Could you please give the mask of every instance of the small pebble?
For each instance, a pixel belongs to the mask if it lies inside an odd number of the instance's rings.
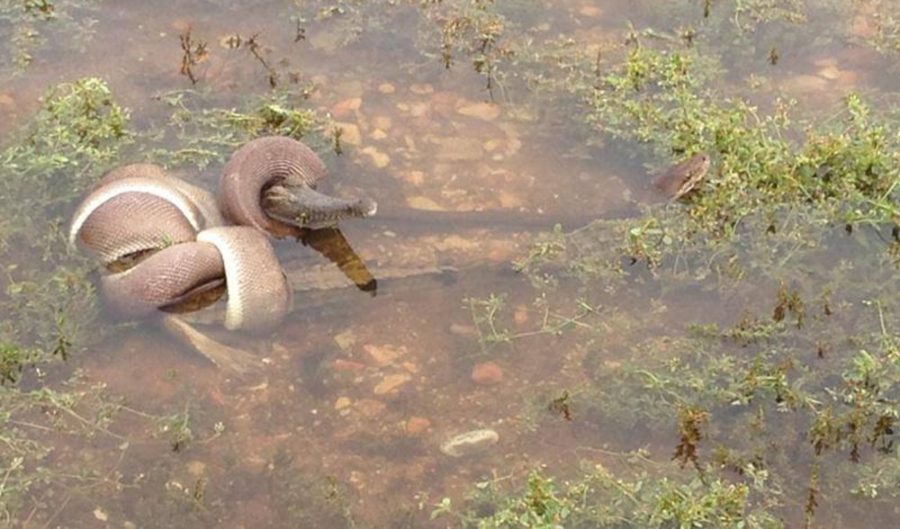
[[[188,472],[191,476],[198,477],[203,476],[206,471],[206,464],[201,461],[193,460],[187,464],[187,468]]]
[[[419,372],[419,368],[418,365],[412,362],[404,362],[401,364],[404,369],[410,373],[415,374]]]
[[[390,129],[392,125],[392,121],[390,117],[382,115],[372,118],[372,126],[378,129],[386,130]]]
[[[339,358],[335,360],[332,365],[335,371],[341,371],[346,372],[359,371],[364,370],[366,366],[361,363]]]
[[[479,119],[486,121],[492,121],[501,115],[501,108],[497,104],[486,102],[473,102],[467,101],[456,108],[457,112],[462,115]]]
[[[433,211],[442,211],[445,209],[430,198],[423,196],[413,196],[407,198],[406,202],[408,206],[414,209]]]
[[[378,88],[379,92],[383,94],[392,94],[397,90],[393,84],[385,82],[379,85]]]
[[[419,95],[424,95],[429,94],[434,92],[434,87],[430,84],[412,84],[409,88],[412,93]]]
[[[497,245],[488,252],[486,256],[490,262],[497,263],[509,262],[513,257],[516,252],[514,245]]]
[[[415,170],[416,171],[410,171],[404,174],[402,178],[409,183],[415,186],[421,186],[424,182],[424,172]]]
[[[504,152],[506,156],[512,156],[519,152],[522,146],[522,142],[516,137],[510,137],[507,141],[507,145]]]
[[[290,353],[290,349],[283,344],[277,342],[272,344],[271,350],[274,355],[278,355],[283,358],[287,358]]]
[[[818,75],[823,78],[829,80],[835,80],[841,77],[841,71],[836,65],[831,64],[826,66],[825,66],[818,71]]]
[[[524,325],[529,320],[528,313],[528,307],[524,305],[517,305],[514,310],[513,317],[515,323],[520,326]]]
[[[191,24],[188,20],[179,18],[172,21],[169,25],[170,29],[181,32],[185,32],[191,29]]]
[[[368,344],[362,347],[366,353],[377,366],[381,367],[389,365],[399,358],[407,353],[406,347],[402,346],[383,345],[379,346],[371,344]]]
[[[379,395],[383,395],[394,392],[402,386],[412,380],[412,376],[407,373],[398,373],[385,376],[383,380],[376,385],[374,389],[374,394]]]
[[[468,252],[473,252],[483,247],[483,241],[478,238],[469,238],[456,235],[451,235],[439,241],[434,242],[434,248],[441,252],[451,251]]]
[[[11,110],[16,106],[15,100],[7,93],[0,92],[0,106],[7,108]]]
[[[463,433],[450,438],[440,445],[441,452],[452,457],[460,457],[477,453],[485,450],[499,441],[499,434],[495,431],[491,429],[480,429]]]
[[[519,196],[507,190],[502,189],[499,194],[499,199],[501,207],[509,209],[514,208],[518,208],[524,205],[523,199]]]
[[[421,417],[413,416],[408,419],[405,426],[406,433],[413,436],[417,436],[423,434],[430,428],[431,424],[428,419]]]
[[[454,334],[458,336],[471,337],[479,337],[478,329],[471,325],[465,325],[456,323],[452,323],[449,328],[450,333]]]
[[[491,361],[480,363],[474,365],[471,375],[471,379],[477,384],[482,385],[493,385],[501,382],[503,378],[503,372],[499,365]]]
[[[335,335],[334,340],[340,349],[346,352],[356,343],[357,339],[353,329],[348,329],[344,331]]]
[[[603,13],[601,9],[595,6],[587,5],[580,8],[579,13],[584,16],[592,18],[600,17]]]
[[[332,115],[337,118],[342,118],[350,116],[361,107],[362,102],[362,98],[349,98],[335,104],[331,109]]]
[[[376,417],[382,414],[386,408],[386,404],[380,401],[372,399],[361,399],[355,404],[355,409],[364,416],[370,418]]]
[[[413,117],[423,117],[427,115],[429,111],[430,107],[428,103],[411,103],[408,108],[410,115]]]
[[[389,155],[375,148],[375,147],[370,146],[365,148],[360,151],[367,155],[371,158],[374,165],[378,168],[383,168],[387,167],[391,163],[391,159]]]

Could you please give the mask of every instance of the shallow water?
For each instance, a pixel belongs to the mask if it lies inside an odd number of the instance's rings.
[[[331,114],[344,131],[342,155],[327,154],[331,190],[346,197],[365,192],[378,201],[381,218],[344,223],[343,234],[379,280],[377,296],[351,288],[297,293],[294,312],[275,334],[261,339],[208,329],[218,340],[258,353],[265,361],[259,372],[239,377],[220,371],[147,323],[120,328],[113,338],[71,360],[88,383],[98,383],[140,413],[163,415],[183,410],[194,438],[181,445],[130,415],[109,427],[117,434],[58,442],[60,460],[83,451],[83,467],[98,477],[92,483],[28,505],[19,521],[29,527],[94,527],[100,519],[112,527],[450,527],[447,519],[428,520],[434,505],[447,496],[459,503],[477,481],[508,476],[518,480],[538,464],[564,475],[575,471],[581,458],[615,467],[619,459],[605,454],[648,447],[668,463],[679,432],[646,424],[606,428],[603,414],[576,413],[569,420],[548,409],[548,402],[591,381],[591,363],[612,365],[630,357],[634,343],[680,339],[691,322],[733,325],[749,308],[767,310],[777,285],[750,285],[728,293],[704,279],[669,285],[636,267],[617,291],[565,278],[545,293],[508,264],[526,255],[536,235],[561,222],[568,231],[594,220],[637,216],[639,207],[664,201],[650,186],[649,169],[665,166],[640,145],[605,144],[581,126],[575,101],[536,104],[527,81],[512,74],[486,91],[486,81],[459,55],[449,70],[440,62],[439,47],[416,5],[361,7],[355,2],[323,2],[301,8],[286,2],[108,2],[69,13],[94,20],[81,50],[67,41],[73,34],[45,26],[47,44],[35,49],[28,69],[0,84],[0,135],[13,135],[39,106],[39,96],[48,85],[87,76],[106,79],[117,101],[131,109],[135,129],[164,125],[169,110],[154,96],[192,86],[180,72],[182,52],[177,38],[187,30],[209,44],[209,57],[196,66],[197,90],[208,90],[206,104],[229,108],[270,90],[270,73],[248,51],[222,46],[229,35],[257,36],[280,89],[296,90],[309,81],[316,85],[305,105]],[[762,71],[809,109],[839,100],[848,90],[888,94],[900,87],[887,59],[858,44],[800,44],[760,31],[745,44],[758,48],[759,64],[738,63],[722,76],[738,89],[749,72]],[[672,32],[685,23],[704,27],[699,1],[670,16],[631,1],[515,2],[503,8],[532,23],[507,39],[563,34],[586,46],[625,38],[628,22]],[[505,295],[500,325],[517,336],[508,343],[481,343],[470,302]],[[439,445],[453,435],[483,427],[497,431],[500,441],[469,457],[454,459],[440,452]],[[276,248],[292,280],[300,282],[305,270],[330,268],[323,256],[295,242],[280,241]],[[851,527],[856,512],[844,497],[821,501],[820,527]],[[466,223],[426,221],[430,209],[482,212]],[[221,162],[201,170],[182,166],[176,173],[212,188]],[[785,519],[801,524],[803,498],[786,500]],[[872,509],[864,523],[890,524],[891,508]],[[578,320],[561,333],[546,332],[556,314]],[[348,12],[317,20],[318,6],[339,5]],[[489,361],[495,364],[486,380],[472,376],[473,368]],[[782,51],[777,65],[767,65],[765,55],[773,46]],[[578,314],[578,298],[599,309],[594,313]],[[362,32],[345,46],[340,39],[358,25]],[[291,16],[303,16],[304,39],[296,40],[298,24]],[[177,149],[174,133],[161,142]],[[829,259],[844,255],[837,243]],[[540,222],[517,224],[525,215]],[[595,334],[579,334],[582,325]]]

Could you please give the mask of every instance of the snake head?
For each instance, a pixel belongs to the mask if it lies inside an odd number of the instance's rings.
[[[272,218],[290,225],[306,229],[319,229],[336,226],[341,220],[349,218],[364,218],[375,214],[377,210],[376,202],[368,198],[350,200],[328,196],[304,185],[297,186],[282,184],[269,187],[263,192],[262,207],[266,214]]]
[[[660,174],[654,181],[655,186],[670,196],[671,201],[677,200],[694,190],[705,177],[709,169],[711,161],[709,156],[704,153],[699,153],[669,168]]]

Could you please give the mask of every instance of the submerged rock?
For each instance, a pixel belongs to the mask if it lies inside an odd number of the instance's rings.
[[[425,433],[431,427],[431,422],[426,418],[416,416],[412,416],[405,422],[405,430],[408,435],[413,436],[419,436]]]
[[[499,434],[495,431],[491,429],[474,430],[457,435],[447,440],[440,445],[441,452],[452,457],[461,457],[481,452],[494,445],[499,441]]]
[[[451,137],[441,138],[438,142],[437,158],[439,161],[456,162],[473,161],[480,160],[483,155],[483,146],[481,141],[475,138],[459,136],[460,137]]]
[[[494,362],[490,361],[486,362],[475,364],[472,370],[471,378],[476,384],[483,385],[491,385],[500,383],[503,379],[503,372],[500,366]]]
[[[377,395],[383,395],[394,392],[412,380],[412,376],[407,373],[396,373],[385,376],[375,387],[373,392]]]
[[[463,101],[456,109],[457,113],[469,117],[480,119],[486,121],[492,121],[499,117],[501,113],[501,109],[499,105],[487,102],[481,102]]]

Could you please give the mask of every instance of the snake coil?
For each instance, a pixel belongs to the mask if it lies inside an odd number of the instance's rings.
[[[208,191],[166,174],[160,167],[149,164],[126,165],[108,172],[75,210],[68,239],[91,251],[108,269],[125,260],[137,261],[132,268],[102,276],[100,292],[108,307],[119,316],[130,319],[143,317],[187,298],[224,280],[228,295],[224,324],[226,328],[262,332],[272,330],[282,321],[291,306],[291,290],[269,239],[298,234],[298,225],[270,218],[260,204],[269,188],[280,196],[294,191],[300,198],[298,218],[315,217],[336,220],[349,216],[363,217],[375,212],[375,203],[369,200],[349,201],[320,195],[314,187],[326,174],[325,166],[314,152],[296,140],[283,137],[265,137],[248,142],[234,153],[223,171],[218,202]]]

